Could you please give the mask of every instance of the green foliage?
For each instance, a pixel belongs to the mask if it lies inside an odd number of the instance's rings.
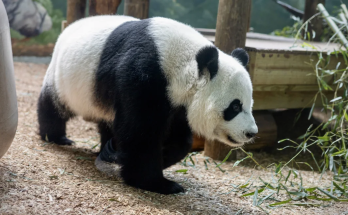
[[[297,35],[298,31],[302,24],[302,20],[301,22],[298,18],[295,23],[291,26],[286,26],[282,29],[280,30],[276,30],[270,34],[277,36],[281,36],[286,37],[293,38]]]
[[[308,37],[302,38],[304,37],[300,34],[301,32],[299,31],[302,26],[302,30],[308,31],[307,30],[309,24],[310,26],[310,22],[303,23],[303,21],[297,18],[292,18],[296,21],[293,25],[289,26],[285,26],[284,28],[273,31],[271,34],[278,36],[280,36],[300,39],[307,39]],[[336,38],[333,37],[334,33],[324,19],[324,18],[319,15],[321,18],[323,22],[323,31],[321,36],[320,41],[325,42],[331,41],[331,40]],[[334,18],[339,20],[341,19],[337,16],[341,11],[341,9],[334,7],[331,4],[331,8],[330,6],[327,7],[328,11],[330,9],[332,10],[334,15],[335,15]],[[346,27],[341,23],[337,23],[343,33],[347,36],[348,36],[348,32]]]

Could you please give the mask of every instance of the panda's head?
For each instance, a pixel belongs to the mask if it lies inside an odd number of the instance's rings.
[[[252,98],[252,85],[250,76],[246,69],[249,60],[249,56],[244,49],[235,49],[230,56],[220,51],[214,46],[203,47],[197,54],[196,58],[198,74],[198,78],[197,87],[192,99],[188,107],[188,120],[191,127],[195,132],[210,140],[218,140],[232,146],[240,146],[247,142],[251,141],[258,131],[252,112],[253,99]]]

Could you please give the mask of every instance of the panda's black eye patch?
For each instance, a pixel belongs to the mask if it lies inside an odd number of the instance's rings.
[[[242,112],[242,105],[240,101],[241,100],[236,99],[230,103],[229,107],[224,110],[223,114],[224,120],[229,121],[233,119],[235,117],[241,112]]]

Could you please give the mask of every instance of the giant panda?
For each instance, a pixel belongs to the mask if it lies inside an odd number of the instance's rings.
[[[42,139],[61,145],[69,145],[74,142],[66,137],[66,123],[70,118],[79,115],[87,120],[96,122],[101,136],[101,150],[97,158],[105,162],[116,163],[121,166],[120,175],[126,184],[149,191],[165,194],[184,192],[183,187],[177,183],[164,178],[162,170],[183,159],[191,149],[193,131],[209,140],[217,140],[232,146],[240,146],[252,140],[258,130],[252,114],[252,83],[246,68],[249,58],[247,53],[242,49],[236,49],[230,55],[222,52],[192,27],[170,19],[158,17],[141,20],[126,16],[112,16],[106,15],[86,18],[75,22],[66,28],[59,37],[56,43],[50,64],[47,70],[38,102],[38,111],[39,133]]]

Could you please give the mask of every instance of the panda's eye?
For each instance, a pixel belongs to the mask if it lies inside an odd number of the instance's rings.
[[[241,105],[239,104],[235,104],[232,106],[234,111],[239,112],[241,112]]]
[[[241,112],[242,112],[242,105],[240,101],[241,100],[236,99],[230,103],[229,107],[224,110],[223,114],[224,120],[229,121],[233,119],[235,117]]]

